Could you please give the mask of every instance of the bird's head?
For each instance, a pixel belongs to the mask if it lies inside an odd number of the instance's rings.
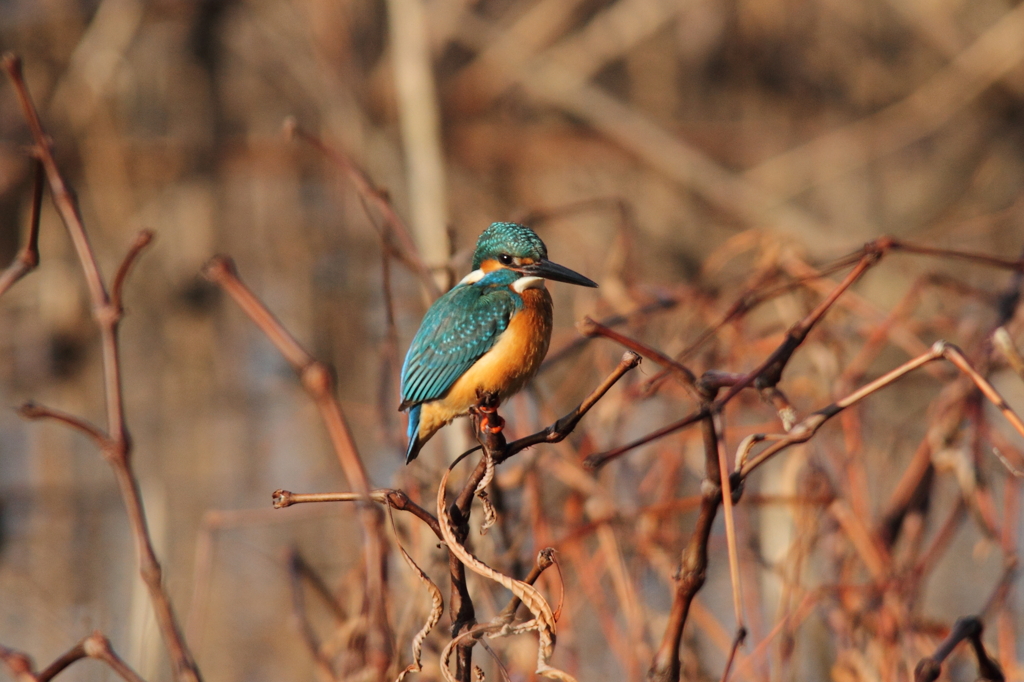
[[[528,227],[516,223],[502,222],[495,222],[482,233],[478,239],[473,261],[473,270],[484,274],[500,269],[512,270],[525,277],[537,277],[589,287],[598,287],[596,283],[584,276],[568,268],[548,260],[546,247],[542,240]]]

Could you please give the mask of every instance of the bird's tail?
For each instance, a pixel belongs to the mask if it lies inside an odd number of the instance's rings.
[[[406,454],[406,464],[412,462],[418,455],[420,450],[425,442],[419,435],[419,430],[421,411],[421,405],[417,404],[410,409],[408,415],[408,428],[407,433],[409,442]]]

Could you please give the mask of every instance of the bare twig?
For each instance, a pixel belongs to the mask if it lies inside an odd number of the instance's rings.
[[[694,598],[705,582],[708,563],[708,541],[718,508],[722,500],[721,475],[718,435],[710,413],[709,404],[714,395],[710,394],[702,401],[701,412],[704,416],[700,419],[704,441],[705,468],[699,514],[688,543],[682,552],[677,573],[674,577],[675,589],[667,625],[646,677],[648,682],[677,682],[680,676],[681,666],[679,651],[683,631]]]
[[[436,517],[428,511],[412,501],[404,491],[392,489],[378,489],[369,492],[369,498],[375,502],[388,505],[393,509],[409,512],[426,523],[441,540],[440,531]],[[330,502],[356,502],[366,498],[356,493],[293,493],[289,491],[278,489],[273,494],[273,506],[278,509],[301,503]]]
[[[125,281],[130,270],[143,250],[154,240],[154,233],[149,230],[142,230],[136,236],[122,262],[115,274],[111,288],[111,304],[118,310],[122,310],[122,292]]]
[[[331,661],[323,652],[318,638],[307,615],[302,584],[304,577],[330,606],[337,617],[339,614],[337,602],[327,589],[322,580],[306,563],[296,549],[292,548],[288,551],[286,559],[289,573],[293,613],[297,621],[301,637],[310,656],[313,660],[319,679],[328,682],[337,679]]]
[[[33,193],[28,236],[25,244],[16,256],[14,261],[4,270],[0,272],[0,296],[9,289],[19,280],[37,267],[40,259],[38,247],[39,225],[43,192],[45,181],[45,171],[41,162],[36,160],[33,185]]]
[[[312,357],[240,279],[232,260],[222,255],[210,260],[204,270],[205,275],[224,289],[268,338],[292,367],[319,410],[346,478],[362,500],[359,504],[359,516],[362,528],[364,554],[367,568],[367,582],[373,637],[371,643],[369,664],[381,673],[390,665],[391,641],[384,598],[385,565],[382,516],[378,510],[369,504],[370,487],[365,469],[337,397],[334,371],[329,366]]]
[[[17,682],[48,682],[76,662],[85,658],[90,658],[102,661],[126,682],[145,682],[113,650],[108,639],[98,631],[86,637],[60,656],[43,671],[35,673],[32,661],[26,654],[0,646],[0,659],[5,663]]]
[[[589,337],[602,336],[618,343],[636,354],[647,357],[668,370],[675,376],[679,378],[682,384],[695,394],[699,400],[699,390],[696,386],[696,377],[691,370],[684,365],[655,349],[599,323],[588,317],[584,317],[583,321],[578,325],[582,334]]]
[[[50,408],[31,402],[27,402],[18,408],[18,414],[24,418],[32,420],[50,419],[59,422],[72,429],[81,432],[92,440],[105,453],[111,446],[109,437],[98,427],[84,419],[68,413]]]
[[[137,480],[131,462],[131,439],[125,423],[118,332],[122,311],[110,298],[73,195],[55,162],[50,143],[22,76],[20,59],[8,53],[1,61],[13,84],[35,144],[35,154],[44,168],[54,202],[74,246],[89,289],[94,318],[100,330],[107,420],[106,440],[102,450],[105,459],[112,465],[126,509],[135,543],[139,572],[148,590],[159,628],[169,652],[177,679],[181,682],[200,682],[200,673],[185,642],[168,596],[162,582],[162,570],[153,548]],[[120,270],[125,273],[145,243],[136,243],[122,263]],[[95,440],[97,429],[84,429],[85,422],[73,419],[61,419],[66,423],[87,433]],[[124,280],[122,275],[118,284],[119,292]]]
[[[430,294],[431,298],[437,298],[441,293],[430,270],[422,260],[408,227],[396,211],[386,193],[376,187],[366,172],[362,169],[344,152],[326,143],[320,138],[301,127],[292,117],[285,121],[286,133],[293,134],[322,153],[344,172],[362,197],[371,223],[376,227],[376,218],[369,212],[368,204],[374,206],[383,218],[384,226],[380,233],[386,248],[392,249],[397,257],[418,275],[421,282]],[[391,236],[399,243],[392,243]]]
[[[988,656],[981,638],[983,631],[983,625],[979,618],[972,617],[958,619],[947,637],[930,657],[922,659],[915,668],[915,682],[932,682],[938,678],[941,673],[941,665],[953,650],[964,640],[969,640],[975,653],[978,663],[978,672],[981,679],[993,682],[1003,682],[1005,678],[995,661]]]
[[[498,453],[494,462],[499,463],[525,449],[543,443],[556,443],[561,441],[571,433],[582,418],[605,394],[618,381],[627,373],[639,365],[641,359],[639,355],[631,351],[627,351],[611,374],[575,409],[562,417],[555,423],[543,430],[516,440],[508,444],[503,453]]]

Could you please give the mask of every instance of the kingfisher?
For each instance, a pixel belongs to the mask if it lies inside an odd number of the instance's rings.
[[[400,410],[409,412],[406,464],[415,459],[426,442],[441,428],[457,417],[467,415],[483,393],[496,394],[500,403],[521,389],[538,369],[548,349],[552,327],[552,299],[545,286],[545,279],[596,288],[596,282],[548,259],[546,244],[528,227],[517,223],[495,222],[480,235],[476,245],[471,272],[430,306],[409,348],[402,369]]]

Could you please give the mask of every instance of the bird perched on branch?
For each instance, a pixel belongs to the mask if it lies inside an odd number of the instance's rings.
[[[480,235],[473,258],[473,271],[430,306],[411,345],[402,369],[400,410],[409,411],[407,463],[416,458],[425,442],[456,417],[467,415],[483,393],[495,394],[501,402],[521,389],[538,369],[548,349],[552,326],[552,300],[543,282],[547,279],[596,288],[595,281],[548,260],[546,246],[530,228],[516,223],[495,222]]]

